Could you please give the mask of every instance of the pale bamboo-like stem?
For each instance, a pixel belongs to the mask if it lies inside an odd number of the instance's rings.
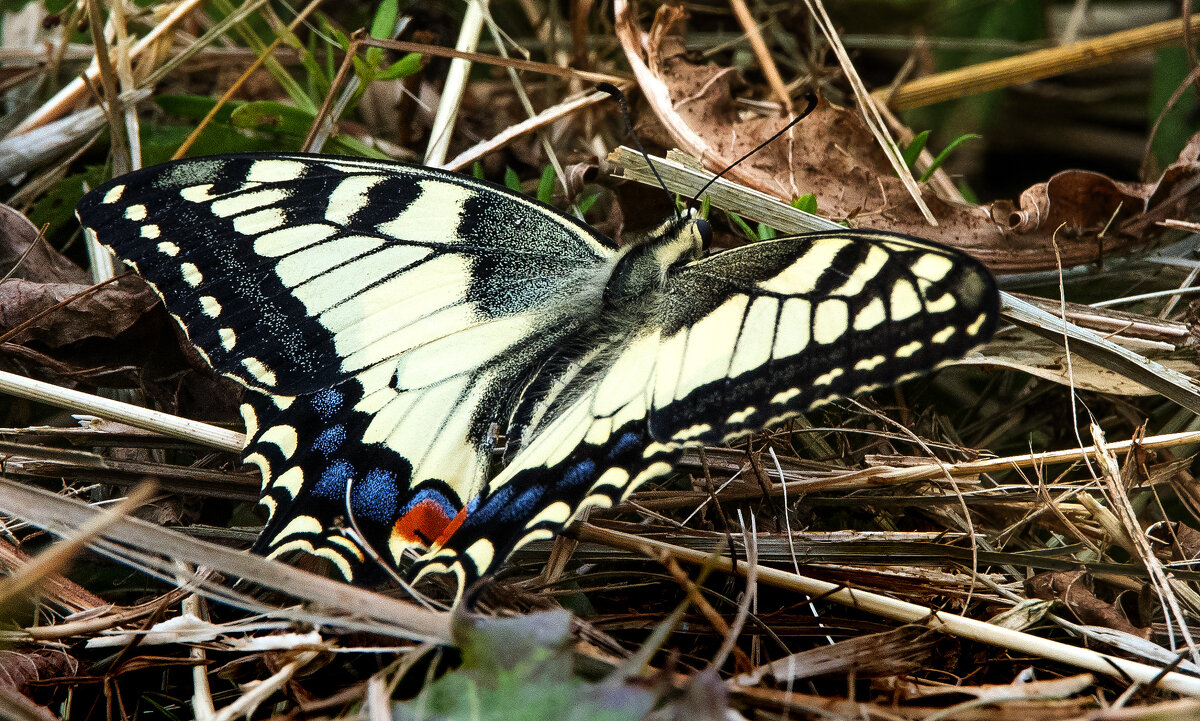
[[[1011,57],[981,63],[909,81],[895,90],[890,99],[890,106],[897,110],[906,110],[1078,70],[1105,65],[1141,52],[1180,43],[1184,34],[1183,19],[1175,19],[1052,48],[1042,49]],[[1200,31],[1200,12],[1191,16],[1188,24],[1192,32]]]
[[[450,63],[443,89],[442,97],[436,112],[431,128],[431,139],[424,158],[424,164],[432,166],[440,166],[445,160],[454,123],[456,119],[470,68],[470,62],[456,57]],[[469,0],[456,46],[459,51],[474,52],[477,47],[485,18],[484,0]]]
[[[804,593],[828,601],[905,623],[920,624],[955,636],[1063,663],[1120,679],[1136,681],[1190,696],[1200,696],[1200,678],[1169,671],[1025,633],[874,593],[773,568],[758,566],[755,571],[759,583]],[[728,557],[714,558],[709,554],[658,541],[584,524],[576,530],[581,539],[631,551],[645,553],[653,557],[663,553],[692,564],[708,564],[714,568],[744,576],[747,572],[747,563],[738,563],[736,569]]]
[[[6,372],[0,370],[0,392],[44,403],[79,413],[87,413],[172,437],[197,443],[229,452],[240,453],[246,443],[244,434],[203,423],[70,389]]]

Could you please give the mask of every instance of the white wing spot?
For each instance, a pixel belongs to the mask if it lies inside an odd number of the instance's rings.
[[[844,370],[841,368],[836,368],[816,378],[813,382],[813,386],[825,385],[829,385],[837,378],[844,374]]]
[[[915,275],[933,281],[938,281],[944,278],[954,267],[954,262],[942,255],[931,253],[926,253],[910,266]]]
[[[306,167],[305,163],[298,161],[278,159],[266,159],[256,161],[251,165],[247,174],[247,180],[251,182],[268,182],[275,183],[292,181],[298,179],[303,173]]]
[[[202,203],[210,201],[219,196],[211,195],[210,191],[213,189],[213,183],[199,185],[186,187],[180,189],[180,195],[186,200],[196,203]]]
[[[956,327],[951,325],[945,328],[932,336],[932,341],[937,344],[941,344],[946,342],[953,336],[957,329]]]
[[[264,385],[269,386],[275,385],[276,381],[276,376],[269,368],[258,359],[254,357],[250,357],[242,360],[242,364],[254,378]]]
[[[495,550],[493,545],[488,539],[480,539],[474,543],[464,551],[464,555],[471,559],[477,570],[482,571],[489,568],[495,556]]]
[[[401,240],[417,243],[457,243],[461,241],[458,235],[458,229],[465,210],[465,202],[475,196],[475,192],[465,187],[456,184],[434,179],[423,179],[418,181],[421,191],[393,220],[382,223],[377,226],[378,231]]]
[[[851,243],[847,238],[829,237],[816,240],[808,250],[775,276],[759,283],[758,286],[765,291],[782,295],[793,295],[809,293],[814,289],[824,270],[831,266],[838,252]]]
[[[855,296],[860,294],[868,282],[874,279],[886,264],[890,256],[885,250],[877,246],[872,246],[869,250],[866,257],[851,273],[845,282],[829,294],[844,296]]]
[[[673,451],[676,446],[660,443],[655,441],[648,444],[643,451],[642,457],[646,459],[661,453],[667,453]]]
[[[915,341],[915,340],[906,344],[895,351],[895,355],[900,358],[907,358],[912,356],[922,348],[924,344],[920,341]]]
[[[606,486],[610,486],[619,488],[624,486],[629,480],[630,476],[628,472],[622,468],[616,467],[611,467],[604,472],[592,485],[589,490],[589,494],[596,492],[599,489]]]
[[[360,175],[349,177],[342,181],[338,185],[330,195],[325,215],[327,221],[340,225],[348,224],[353,215],[366,207],[368,200],[368,191],[385,178],[381,175]]]
[[[886,311],[883,302],[881,298],[876,297],[864,308],[857,314],[852,325],[856,330],[863,331],[871,329],[885,322],[886,318]]]
[[[754,301],[744,318],[737,340],[737,346],[729,370],[729,377],[735,377],[760,368],[770,359],[779,317],[779,300],[767,297],[760,297]],[[702,353],[708,349],[697,349]]]
[[[175,256],[180,252],[180,248],[172,242],[168,241],[158,243],[157,247],[160,252],[171,257]]]
[[[686,441],[699,436],[712,430],[712,426],[707,423],[700,423],[681,430],[677,432],[672,436],[672,440],[681,441]]]
[[[569,505],[562,501],[556,501],[548,506],[537,514],[526,523],[525,529],[530,529],[539,524],[547,522],[552,524],[561,525],[565,524],[571,515],[571,509]]]
[[[947,292],[935,301],[928,303],[927,308],[928,312],[934,312],[938,313],[950,311],[957,306],[957,301],[953,294]]]
[[[776,394],[776,395],[771,398],[771,404],[785,404],[801,393],[800,388],[791,388]]]
[[[271,489],[280,488],[287,491],[292,498],[296,498],[302,488],[304,481],[304,474],[303,469],[299,466],[293,466],[274,479],[271,484]]]
[[[145,219],[147,215],[147,210],[145,205],[139,204],[128,206],[124,215],[126,219],[137,222]]]
[[[267,257],[280,257],[300,250],[325,239],[337,232],[337,228],[324,224],[312,223],[285,228],[264,234],[255,239],[253,246],[255,253]]]
[[[275,204],[287,198],[290,193],[282,188],[269,188],[252,192],[239,194],[211,202],[210,209],[215,215],[224,218],[242,214],[255,209]]]
[[[122,184],[114,186],[107,191],[101,202],[104,204],[112,204],[117,202],[121,198],[126,186]]]
[[[813,338],[818,344],[830,344],[843,337],[848,327],[848,305],[842,300],[826,300],[817,306],[814,319]]]
[[[660,461],[652,464],[645,469],[632,479],[623,492],[620,500],[623,501],[638,487],[644,483],[655,478],[668,474],[674,469],[671,463]]]
[[[276,229],[286,224],[286,216],[281,208],[269,208],[234,218],[234,230],[244,235],[255,235]]]
[[[747,420],[752,415],[756,412],[756,406],[748,406],[740,411],[730,414],[726,420],[726,424],[740,424]]]
[[[157,239],[160,235],[160,230],[159,226],[152,224],[148,224],[141,227],[140,232],[141,237],[148,239]]]
[[[188,262],[180,264],[180,271],[185,282],[190,286],[194,288],[200,285],[204,280],[203,275],[195,264]]]
[[[811,303],[807,300],[796,298],[789,298],[784,302],[776,334],[773,357],[780,358],[798,354],[808,345],[811,325]]]
[[[203,313],[210,318],[216,318],[222,313],[222,305],[212,296],[206,296],[199,297],[199,302]]]
[[[890,306],[892,321],[904,320],[921,312],[923,308],[923,304],[917,291],[909,280],[897,280],[892,287],[890,298]]]
[[[978,334],[988,319],[988,313],[980,313],[976,320],[972,324],[967,327],[967,332],[973,336]]]
[[[258,439],[258,443],[273,443],[279,448],[284,458],[290,458],[295,452],[298,446],[298,435],[295,427],[280,424],[267,429]]]
[[[877,355],[870,358],[864,359],[857,362],[854,367],[855,370],[870,371],[886,361],[888,359],[883,355]]]
[[[248,404],[241,404],[239,408],[246,430],[246,438],[248,442],[251,439],[257,434],[258,428],[258,418],[252,406]]]
[[[220,328],[218,333],[222,347],[228,351],[233,349],[236,344],[236,334],[232,328]]]

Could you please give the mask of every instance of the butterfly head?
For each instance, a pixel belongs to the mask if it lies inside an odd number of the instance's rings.
[[[712,227],[705,219],[685,216],[669,219],[652,231],[634,240],[623,248],[605,291],[606,298],[627,300],[662,287],[669,272],[701,258],[712,243]]]

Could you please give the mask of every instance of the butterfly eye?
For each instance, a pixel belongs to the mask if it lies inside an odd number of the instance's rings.
[[[707,220],[700,218],[695,221],[695,227],[701,238],[702,242],[702,250],[706,251],[711,248],[713,237],[713,233],[711,225]]]

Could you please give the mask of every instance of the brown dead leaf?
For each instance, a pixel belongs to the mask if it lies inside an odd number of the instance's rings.
[[[27,651],[0,650],[0,690],[4,703],[19,709],[25,719],[44,719],[48,721],[54,721],[58,718],[46,707],[38,705],[27,697],[31,684],[35,682],[75,676],[78,670],[78,660],[63,651],[47,649],[35,649]]]
[[[1169,554],[1170,561],[1190,561],[1200,557],[1200,531],[1179,522],[1159,522],[1147,529],[1147,535],[1154,545],[1156,551],[1166,550]]]
[[[158,303],[158,298],[139,279],[130,277],[88,293],[42,316],[8,340],[18,342],[34,340],[56,348],[90,338],[112,338],[126,330]],[[88,289],[90,284],[73,282],[42,282],[14,277],[0,284],[0,334],[12,330],[40,313]]]
[[[928,225],[856,112],[821,102],[813,113],[783,137],[727,173],[727,178],[788,201],[808,192],[817,195],[820,214],[855,225],[906,233],[932,239],[970,252],[997,272],[1025,272],[1056,268],[1055,241],[1064,266],[1092,263],[1150,245],[1166,230],[1157,221],[1188,218],[1200,204],[1200,135],[1195,136],[1156,183],[1120,183],[1094,171],[1066,170],[1026,190],[1016,205],[1006,199],[979,206],[943,200],[926,183],[921,194],[939,223],[935,228]],[[678,6],[660,6],[648,34],[636,26],[636,16],[629,3],[617,3],[616,30],[643,94],[673,142],[717,173],[788,123],[786,117],[742,117],[734,103],[734,71],[713,64],[697,65],[688,60],[683,39],[685,12]]]
[[[1102,601],[1090,589],[1090,574],[1083,570],[1075,571],[1056,571],[1037,574],[1025,581],[1025,592],[1032,597],[1050,600],[1059,600],[1071,610],[1081,623],[1114,629],[1144,639],[1149,639],[1151,629],[1134,627],[1113,604]]]
[[[38,239],[38,229],[23,215],[8,205],[0,204],[0,277],[16,267],[13,277],[42,282],[62,282],[87,283],[89,278],[87,272],[59,253],[43,240],[37,240],[37,246],[30,250],[30,246]]]

